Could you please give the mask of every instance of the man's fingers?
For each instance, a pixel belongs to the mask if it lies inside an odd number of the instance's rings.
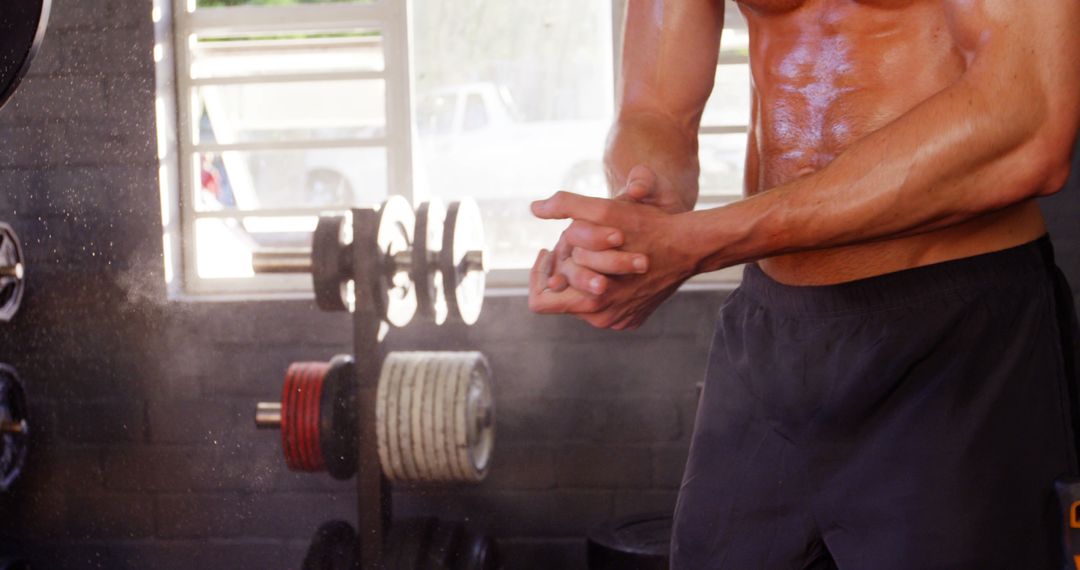
[[[565,277],[570,287],[582,291],[597,295],[601,294],[606,290],[608,283],[608,278],[588,268],[582,266],[568,259],[559,265],[559,274]]]
[[[552,314],[571,313],[577,315],[587,314],[600,310],[603,306],[597,297],[574,289],[567,289],[561,292],[555,292],[548,290],[530,296],[529,303],[530,310],[542,314]]]
[[[611,275],[621,275],[645,273],[648,269],[648,258],[644,255],[616,250],[594,251],[578,247],[573,250],[572,257],[574,264],[590,269],[596,272]]]
[[[621,246],[624,242],[624,234],[618,229],[601,226],[582,220],[575,220],[563,233],[560,239],[560,243],[565,243],[568,247],[567,258],[574,247],[598,251]]]
[[[538,218],[547,219],[565,219],[570,218],[581,219],[601,224],[611,213],[613,201],[608,199],[588,197],[564,191],[559,191],[549,199],[536,201],[531,204],[532,213]]]
[[[559,274],[555,274],[548,279],[547,284],[547,288],[555,292],[560,292],[566,289],[570,285],[565,275]]]
[[[546,249],[542,249],[538,254],[530,273],[530,297],[541,292],[546,288],[546,284],[551,272],[550,254]]]
[[[553,250],[554,255],[554,259],[557,263],[570,258],[574,246],[568,242],[564,230]]]

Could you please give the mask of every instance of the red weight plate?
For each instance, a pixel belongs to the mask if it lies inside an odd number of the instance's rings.
[[[307,431],[306,427],[307,419],[309,392],[308,387],[311,371],[305,362],[299,365],[300,373],[297,384],[297,417],[296,430],[297,438],[296,442],[299,461],[299,470],[308,471],[309,455],[307,440]]]
[[[309,460],[308,467],[310,471],[320,471],[325,470],[325,463],[321,447],[321,433],[319,428],[321,412],[321,400],[324,382],[329,366],[324,363],[313,363],[308,366],[311,373],[308,383],[308,400],[306,404],[305,441]]]
[[[312,435],[310,427],[311,421],[311,404],[314,399],[314,382],[318,372],[308,363],[303,363],[304,372],[301,377],[300,388],[300,403],[299,428],[299,448],[303,471],[314,471],[315,459],[312,449],[311,440]]]
[[[292,470],[298,469],[298,461],[294,444],[295,440],[295,419],[297,410],[295,406],[295,398],[296,394],[295,379],[298,372],[297,363],[292,363],[287,370],[281,396],[282,408],[281,412],[282,416],[281,433],[282,448],[288,468]]]

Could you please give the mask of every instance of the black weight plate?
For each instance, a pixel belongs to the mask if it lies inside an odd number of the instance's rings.
[[[587,548],[588,567],[592,570],[618,570],[629,568],[644,570],[667,570],[672,524],[671,514],[644,514],[620,518],[602,524],[594,528],[588,533]]]
[[[47,25],[52,0],[1,0],[0,5],[0,107],[3,107],[14,93],[26,73],[42,42]]]
[[[31,567],[27,560],[15,558],[2,558],[0,561],[0,570],[29,570]]]
[[[353,307],[353,293],[348,289],[351,276],[351,229],[344,216],[325,216],[320,218],[312,238],[312,257],[311,261],[313,285],[317,306],[324,311],[351,311]]]
[[[421,563],[426,560],[426,555],[437,520],[429,517],[414,519],[407,519],[394,524],[394,532],[401,532],[401,539],[397,546],[397,552],[393,553],[395,562],[389,570],[425,570]]]
[[[0,275],[0,322],[9,322],[14,316],[20,307],[25,286],[25,262],[23,252],[17,235],[9,225],[0,222],[0,267],[7,267],[16,268],[16,275]]]
[[[358,434],[355,369],[352,357],[341,355],[331,360],[330,367],[325,380],[320,405],[320,445],[327,469],[331,476],[337,479],[346,480],[354,476],[357,465],[357,438]]]
[[[502,567],[500,556],[495,541],[488,535],[469,532],[465,535],[457,562],[454,570],[497,570]]]
[[[319,527],[305,556],[302,567],[303,570],[353,570],[355,566],[355,560],[356,533],[351,525],[344,521],[336,520],[324,523]]]
[[[457,522],[439,521],[433,532],[429,546],[426,553],[426,559],[425,570],[453,570],[460,552],[465,533],[463,524]]]
[[[0,491],[7,491],[20,475],[26,460],[29,444],[29,430],[26,398],[22,384],[15,370],[9,366],[0,364],[0,423],[15,425],[22,423],[23,430],[0,433]]]

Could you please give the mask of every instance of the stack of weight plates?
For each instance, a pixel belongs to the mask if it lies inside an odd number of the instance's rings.
[[[394,482],[479,482],[487,475],[494,441],[494,406],[490,372],[486,359],[479,352],[397,352],[389,354],[383,365],[377,391],[376,422],[380,463],[387,478]]]

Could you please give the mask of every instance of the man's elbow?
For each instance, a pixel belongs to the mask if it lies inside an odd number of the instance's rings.
[[[1029,165],[1030,171],[1028,175],[1033,193],[1037,197],[1048,196],[1056,193],[1064,187],[1071,171],[1075,138],[1075,129],[1072,136],[1047,136],[1033,145]]]

